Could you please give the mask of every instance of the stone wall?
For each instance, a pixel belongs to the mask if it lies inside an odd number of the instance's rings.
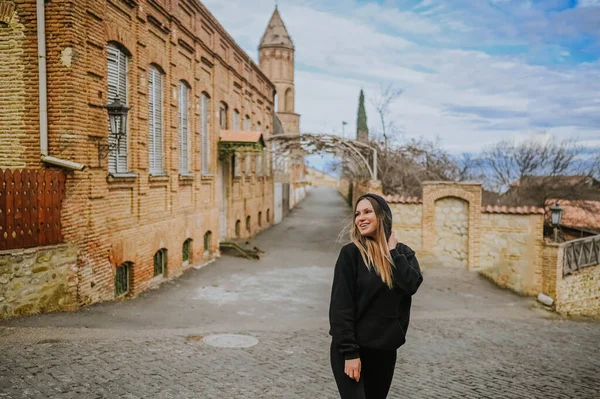
[[[390,207],[393,215],[393,229],[399,241],[409,246],[416,251],[420,251],[422,248],[422,236],[421,232],[422,216],[422,205],[419,203],[390,203]]]
[[[351,194],[351,190],[353,190],[353,183],[347,179],[345,178],[341,178],[340,181],[338,189],[341,194],[348,203],[350,198],[349,198]]]
[[[311,168],[307,168],[307,174],[306,176],[307,180],[307,184],[312,185],[310,186],[317,187],[338,188],[339,186],[340,180],[337,178],[321,171]]]
[[[556,311],[560,314],[578,316],[600,317],[600,265],[585,267],[563,276],[563,266],[565,247],[570,243],[562,243],[560,244],[547,244],[544,246],[543,281],[543,293],[554,299],[554,306]]]
[[[544,209],[532,207],[518,207],[482,206],[480,186],[473,184],[465,184],[441,182],[425,182],[422,198],[386,196],[393,213],[393,228],[399,240],[414,249],[423,267],[460,267],[478,271],[497,284],[521,294],[535,296],[542,293],[554,299],[556,309],[560,314],[600,317],[600,265],[584,268],[563,277],[563,259],[566,243],[561,244],[545,243],[543,237]],[[342,179],[339,190],[347,194],[348,183]]]
[[[543,216],[538,208],[501,208],[481,207],[481,185],[473,183],[424,182],[424,193],[422,198],[396,196],[387,196],[394,216],[394,230],[400,241],[405,243],[417,251],[421,262],[427,267],[456,267],[482,271],[487,276],[499,284],[523,293],[537,293],[541,286],[541,264]]]
[[[543,243],[542,239],[543,219],[543,214],[519,214],[489,213],[482,213],[481,222],[481,273],[490,278],[499,285],[510,289],[521,294],[536,295],[542,291],[542,259]]]
[[[38,313],[67,308],[77,303],[77,275],[76,270],[77,250],[70,245],[53,246],[32,248],[23,250],[0,251],[0,318],[12,316]]]
[[[466,268],[468,264],[468,258],[469,250],[468,241],[469,237],[468,202],[458,198],[448,197],[435,201],[435,231],[434,254],[437,260],[446,267],[451,267]]]
[[[557,280],[556,299],[556,308],[557,312],[567,315],[580,315],[585,316],[600,317],[600,265],[584,268],[564,277],[559,276]]]
[[[481,238],[480,233],[481,203],[482,189],[481,184],[475,183],[431,182],[423,182],[423,195],[422,199],[423,209],[422,236],[423,243],[422,258],[428,262],[444,263],[437,258],[442,255],[446,257],[450,254],[449,258],[456,262],[466,253],[467,259],[461,263],[469,269],[477,269],[481,267],[480,256],[480,246]],[[450,243],[446,229],[450,230],[454,227],[441,227],[451,225],[451,218],[448,214],[448,220],[436,219],[436,213],[442,215],[443,209],[456,208],[452,213],[456,219],[455,225],[464,230],[468,230],[468,234],[462,233],[467,242],[466,251],[463,243],[459,251],[455,244]],[[438,236],[445,236],[441,242],[449,248],[445,250],[438,245]],[[466,214],[468,225],[466,225],[464,220],[458,220],[458,214]],[[458,201],[463,201],[460,206]]]

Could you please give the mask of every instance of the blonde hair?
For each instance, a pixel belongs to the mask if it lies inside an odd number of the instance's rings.
[[[393,262],[390,256],[385,231],[384,224],[385,214],[379,204],[375,199],[367,197],[366,199],[371,203],[377,219],[377,228],[374,237],[363,236],[356,225],[356,218],[355,214],[358,202],[354,205],[354,212],[351,223],[347,228],[350,232],[350,239],[359,248],[363,261],[370,270],[374,270],[380,276],[382,280],[389,288],[393,288],[392,272]]]

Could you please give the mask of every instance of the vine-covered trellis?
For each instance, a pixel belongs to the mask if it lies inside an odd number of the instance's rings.
[[[221,141],[218,145],[218,149],[219,159],[224,160],[229,158],[233,155],[246,152],[260,152],[264,150],[263,144],[259,142],[253,143],[225,142]]]
[[[325,152],[333,154],[341,158],[345,166],[349,168],[354,176],[359,177],[365,177],[373,180],[377,180],[377,151],[370,146],[359,141],[346,139],[335,135],[310,133],[302,133],[301,135],[293,134],[287,134],[275,135],[268,138],[267,141],[276,143],[277,148],[272,150],[274,158],[288,156],[295,153],[310,154]]]

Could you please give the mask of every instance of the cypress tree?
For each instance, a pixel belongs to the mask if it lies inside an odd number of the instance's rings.
[[[362,88],[359,97],[359,104],[357,118],[357,134],[356,136],[358,141],[364,142],[368,141],[369,132],[367,124],[367,117],[364,102],[364,94]]]

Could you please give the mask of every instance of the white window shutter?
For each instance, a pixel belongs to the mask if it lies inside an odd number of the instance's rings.
[[[128,58],[126,54],[114,44],[108,44],[107,49],[107,58],[108,68],[107,72],[108,96],[107,100],[109,104],[118,96],[123,103],[128,104]],[[123,173],[128,172],[128,142],[129,135],[127,131],[125,137],[120,141],[118,149],[114,149],[109,152],[108,161],[109,172],[114,173]],[[112,145],[116,144],[113,134],[109,134],[108,142]],[[109,123],[108,131],[111,132]]]
[[[149,143],[148,141],[150,172],[152,174],[162,174],[164,169],[163,166],[163,116],[162,104],[163,100],[162,85],[162,76],[159,70],[151,66],[148,71],[149,81]]]
[[[180,150],[179,159],[179,167],[180,173],[184,174],[189,172],[189,160],[188,155],[189,151],[188,144],[189,139],[188,118],[188,102],[189,90],[186,84],[180,81],[179,86],[179,97],[178,101],[179,111],[179,146]]]
[[[202,93],[201,98],[201,165],[202,175],[208,175],[209,173],[210,160],[209,157],[210,153],[209,128],[210,102],[210,98],[204,93]]]

